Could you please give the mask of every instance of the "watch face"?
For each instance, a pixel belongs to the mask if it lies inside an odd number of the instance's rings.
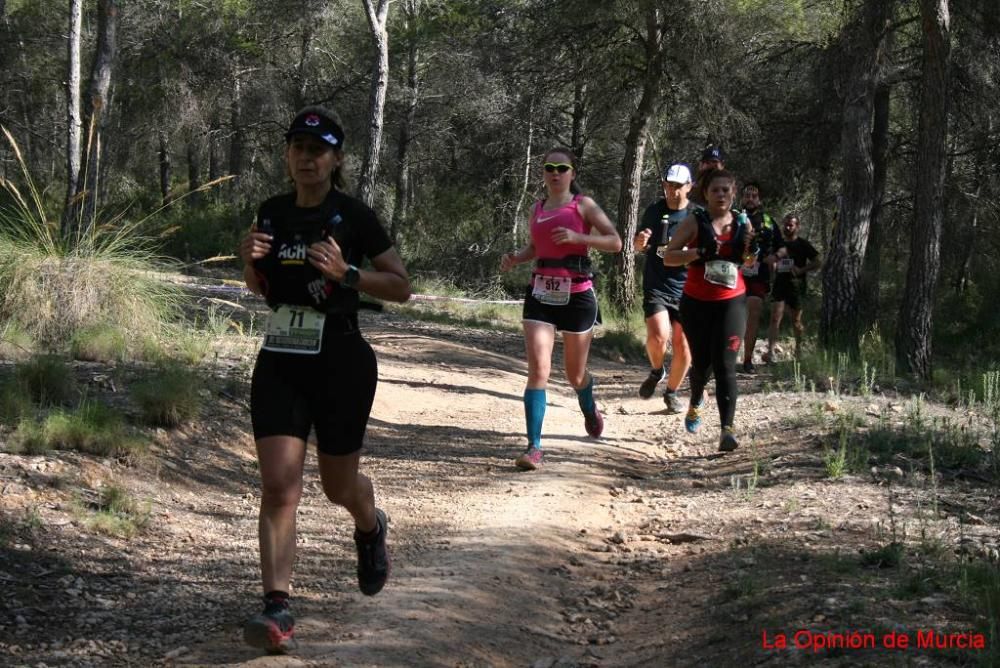
[[[349,265],[342,282],[345,286],[349,287],[353,287],[359,280],[360,276],[359,272],[357,268]]]

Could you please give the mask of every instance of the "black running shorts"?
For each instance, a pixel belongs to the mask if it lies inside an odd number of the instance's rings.
[[[648,290],[643,292],[643,307],[644,317],[648,319],[654,315],[661,312],[666,311],[672,324],[680,324],[679,302],[679,298],[675,298],[657,290]]]
[[[784,302],[788,308],[798,311],[802,309],[802,288],[797,283],[797,281],[789,280],[785,281],[776,281],[772,289],[771,294],[772,302]]]
[[[581,334],[592,330],[596,324],[601,323],[599,308],[593,288],[580,292],[571,294],[568,304],[560,306],[545,305],[540,302],[532,295],[532,289],[530,285],[526,291],[525,299],[522,313],[522,320],[526,322],[540,322],[552,325],[560,332]]]
[[[314,355],[260,350],[253,375],[251,389],[251,415],[255,440],[271,436],[293,436],[307,441],[311,428],[315,428],[319,452],[331,455],[347,455],[361,450],[377,384],[377,364],[374,352],[356,328],[346,333],[337,327],[329,327],[325,330],[321,352]]]

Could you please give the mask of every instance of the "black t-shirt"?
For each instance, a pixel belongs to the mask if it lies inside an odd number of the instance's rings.
[[[809,241],[803,238],[798,238],[789,241],[781,237],[776,240],[775,253],[781,248],[785,248],[787,252],[787,259],[790,259],[795,267],[804,267],[819,255],[818,251],[813,247]],[[798,278],[802,281],[802,288],[805,287],[805,275],[798,277],[794,277],[791,271],[791,266],[786,263],[782,264],[782,258],[779,257],[776,264],[776,271],[775,286],[786,286],[791,284],[793,278]]]
[[[256,229],[274,236],[269,255],[254,262],[254,269],[267,303],[273,307],[279,304],[307,306],[326,313],[357,313],[359,292],[326,278],[309,261],[305,250],[320,239],[332,236],[340,248],[346,263],[359,266],[365,257],[372,259],[392,247],[392,243],[372,210],[361,201],[332,189],[322,205],[306,208],[295,206],[295,193],[279,195],[264,202],[258,210]]]
[[[650,229],[652,233],[645,252],[645,264],[643,272],[643,291],[657,291],[680,300],[687,274],[687,266],[665,267],[662,260],[657,254],[657,249],[662,246],[666,246],[675,233],[678,226],[689,214],[691,207],[680,210],[674,210],[669,208],[665,199],[661,198],[645,209],[639,229]]]

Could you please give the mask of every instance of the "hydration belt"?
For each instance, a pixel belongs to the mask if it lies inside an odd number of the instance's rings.
[[[536,260],[535,265],[536,268],[563,268],[579,274],[586,275],[587,279],[591,278],[593,273],[591,260],[588,256],[582,255],[573,255],[560,258],[541,258]]]

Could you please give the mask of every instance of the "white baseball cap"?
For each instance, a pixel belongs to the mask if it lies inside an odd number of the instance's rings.
[[[690,169],[684,164],[678,163],[670,166],[666,169],[663,175],[663,180],[666,181],[681,184],[686,184],[692,181]]]

